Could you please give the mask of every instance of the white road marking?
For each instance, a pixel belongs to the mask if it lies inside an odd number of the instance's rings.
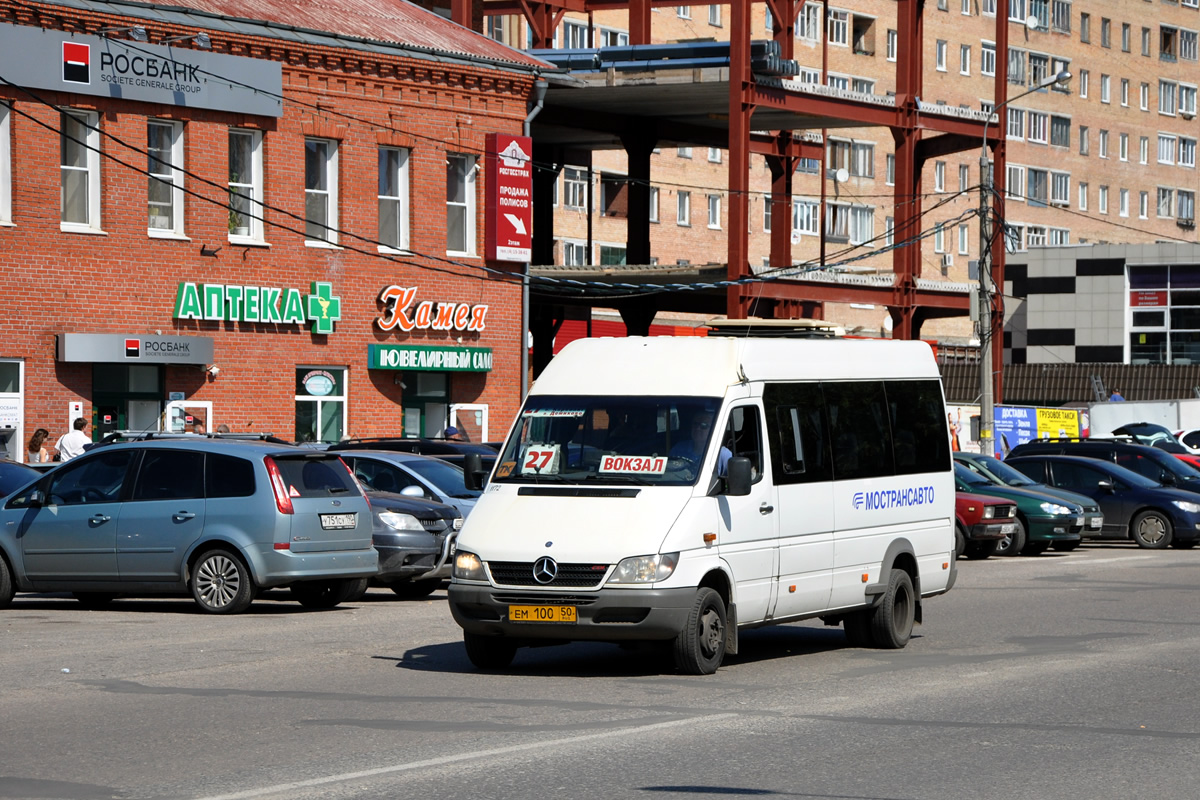
[[[307,788],[395,773],[445,765],[465,761],[487,758],[551,746],[585,742],[618,737],[675,727],[719,720],[737,716],[732,713],[723,713],[619,729],[574,737],[549,741],[538,741],[498,748],[474,751],[436,758],[317,778],[204,798],[198,800],[241,800],[278,794],[284,794]]]

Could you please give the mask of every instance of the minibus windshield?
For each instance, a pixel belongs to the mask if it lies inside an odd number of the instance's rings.
[[[570,396],[530,395],[497,464],[493,478],[494,482],[640,485],[688,485],[695,484],[714,432],[720,398],[655,396]]]

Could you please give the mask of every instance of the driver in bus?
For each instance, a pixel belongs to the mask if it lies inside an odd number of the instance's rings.
[[[690,438],[680,441],[672,447],[669,454],[670,458],[679,458],[687,460],[698,466],[703,457],[704,449],[709,437],[713,422],[713,415],[711,411],[701,410],[696,412],[691,421]],[[717,473],[720,477],[725,475],[728,462],[732,455],[731,450],[722,444],[718,457],[717,468]]]

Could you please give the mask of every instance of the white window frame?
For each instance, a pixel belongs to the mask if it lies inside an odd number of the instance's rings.
[[[983,40],[981,43],[981,51],[980,74],[984,76],[994,76],[996,68],[996,46],[994,42]]]
[[[1106,129],[1099,132],[1099,150],[1098,154],[1099,158],[1106,159],[1108,158],[1108,147],[1109,133]]]
[[[452,209],[462,209],[463,217],[463,237],[465,249],[459,250],[451,250],[451,243],[448,236],[446,242],[447,254],[467,256],[475,256],[477,251],[476,219],[477,215],[477,159],[474,155],[459,153],[447,153],[447,184],[449,184],[452,161],[463,164],[457,175],[462,179],[463,202],[452,201],[448,193],[445,199],[447,216],[446,231],[450,231],[449,216]]]
[[[1181,83],[1179,87],[1178,113],[1185,118],[1196,116],[1197,98],[1197,86]]]
[[[1174,117],[1176,114],[1176,107],[1178,92],[1178,84],[1174,81],[1163,80],[1159,79],[1159,104],[1158,113],[1161,115]]]
[[[707,207],[708,217],[707,228],[715,230],[721,230],[721,196],[718,194],[711,194],[707,196]]]
[[[969,250],[970,232],[969,225],[963,223],[958,226],[958,253],[961,255],[969,255]]]
[[[649,222],[656,223],[660,222],[659,209],[659,203],[660,199],[659,188],[653,186],[649,188]]]
[[[792,207],[792,235],[794,240],[803,235],[819,235],[819,216],[820,206],[817,201],[806,198],[793,198]]]
[[[708,25],[715,27],[722,27],[722,5],[708,5]]]
[[[379,237],[378,251],[384,253],[397,253],[408,252],[410,245],[409,167],[410,151],[406,148],[386,146],[379,146],[377,155],[378,171],[382,177],[385,165],[384,156],[390,154],[396,154],[395,170],[392,172],[390,163],[388,180],[395,183],[395,194],[384,194],[385,186],[377,186],[377,206]],[[384,244],[385,238],[385,215],[382,209],[385,203],[396,205],[395,231],[386,231],[396,239],[396,246]]]
[[[1033,143],[1044,144],[1048,144],[1048,139],[1049,117],[1047,113],[1030,110],[1028,113],[1027,132],[1027,141]]]
[[[259,130],[231,127],[228,131],[228,140],[231,144],[235,137],[249,137],[251,181],[248,185],[240,174],[235,182],[233,173],[228,174],[228,184],[230,193],[244,194],[247,200],[248,224],[236,228],[245,228],[247,232],[243,234],[235,233],[232,228],[229,232],[228,239],[231,244],[264,244],[263,203],[264,194],[263,165],[263,132]],[[237,214],[231,208],[229,216],[231,224],[237,218]]]
[[[1070,199],[1070,173],[1051,171],[1049,178],[1049,204],[1056,206],[1069,207]]]
[[[1157,164],[1171,165],[1175,164],[1175,157],[1177,145],[1177,137],[1172,134],[1168,134],[1159,132],[1157,136],[1158,141],[1157,156]]]
[[[1139,219],[1148,219],[1148,191],[1139,191]]]
[[[934,237],[934,253],[941,254],[945,252],[944,233],[944,224],[940,222],[935,224]]]
[[[306,246],[336,246],[338,241],[338,162],[339,144],[336,140],[318,137],[305,137],[305,194]],[[326,215],[324,223],[319,223],[325,232],[324,236],[315,235],[307,228],[313,223],[309,221],[307,209],[310,201],[324,203]],[[310,186],[313,178],[308,171],[309,161],[308,156],[312,148],[316,149],[323,167],[324,186]]]
[[[147,176],[147,236],[154,238],[183,238],[184,207],[183,174],[183,127],[181,122],[151,118],[146,120],[147,128],[147,172],[152,174]],[[166,218],[167,224],[153,225],[154,220],[162,215],[150,215],[150,185],[156,182],[168,186],[170,198],[170,213]],[[167,138],[165,158],[170,161],[164,164],[161,160],[150,156],[149,138],[151,127],[165,130]]]
[[[1086,100],[1088,97],[1090,72],[1086,69],[1081,69],[1079,72],[1079,97]]]
[[[1099,187],[1098,198],[1098,213],[1108,215],[1108,186],[1103,185]]]
[[[890,153],[885,156],[885,185],[894,186],[895,182],[895,155]]]
[[[1120,188],[1119,193],[1118,216],[1123,217],[1129,217],[1129,191],[1125,188]]]
[[[896,30],[888,29],[886,32],[886,60],[893,63],[897,61],[898,43],[898,34]]]
[[[946,173],[946,161],[935,161],[934,178],[934,191],[940,193],[946,191],[945,183]]]
[[[970,68],[971,64],[971,46],[964,44],[960,46],[960,68],[959,75],[969,76],[971,72]]]
[[[315,404],[318,433],[320,432],[321,421],[324,417],[323,412],[326,403],[338,403],[341,407],[341,415],[340,428],[342,437],[346,436],[348,420],[348,409],[350,393],[348,384],[350,369],[345,366],[315,365],[297,365],[296,371],[324,371],[341,374],[342,394],[316,397],[311,395],[294,394],[295,403],[306,402]],[[293,416],[293,431],[296,421]]]
[[[721,148],[711,147],[707,147],[707,160],[711,163],[722,163],[722,152]]]
[[[936,71],[947,72],[947,60],[948,42],[945,40],[936,40],[935,53]]]
[[[63,220],[65,209],[60,205],[60,230],[64,232],[89,233],[102,233],[101,209],[99,112],[62,108],[60,118],[60,142],[65,141],[67,136],[66,125],[66,117],[70,117],[84,127],[82,142],[75,142],[84,148],[83,167],[64,165],[60,155],[60,176],[67,172],[84,172],[86,179],[86,199],[87,219],[82,222],[71,222]],[[62,185],[62,177],[60,177],[60,192]]]
[[[807,41],[816,43],[821,41],[823,6],[817,3],[807,3],[797,10],[796,18],[795,37]]]
[[[11,108],[7,102],[0,102],[0,226],[12,225],[11,138]]]
[[[1120,105],[1123,107],[1129,107],[1129,88],[1130,84],[1128,79],[1122,77],[1120,84]]]
[[[686,191],[677,191],[677,226],[690,227],[690,192]]]
[[[1149,87],[1149,83],[1141,82],[1139,89],[1139,106],[1141,111],[1148,111]]]
[[[1143,165],[1148,164],[1148,152],[1149,136],[1141,136],[1139,144],[1139,163]]]
[[[1088,211],[1088,182],[1078,182],[1078,197],[1077,206],[1080,211]]]
[[[1129,138],[1127,133],[1123,132],[1119,134],[1119,160],[1126,163],[1129,159]]]
[[[567,165],[563,169],[563,187],[562,205],[565,209],[584,210],[587,206],[588,177],[586,168]]]
[[[1022,140],[1024,137],[1025,123],[1025,112],[1023,108],[1008,107],[1006,117],[1006,138],[1010,140]]]
[[[1025,198],[1025,167],[1020,165],[1010,163],[1006,165],[1007,176],[1005,191],[1005,195],[1006,199],[1024,202]]]
[[[833,46],[849,47],[849,28],[850,12],[840,9],[829,9],[827,13],[828,43]]]
[[[1171,218],[1174,205],[1174,189],[1170,187],[1166,187],[1158,186],[1156,194],[1156,215],[1160,218]]]
[[[1111,77],[1106,74],[1101,74],[1100,93],[1100,102],[1104,104],[1110,104],[1110,91]]]
[[[1197,139],[1190,137],[1180,136],[1178,140],[1178,155],[1177,162],[1179,166],[1187,168],[1194,168],[1196,161],[1196,153]]]

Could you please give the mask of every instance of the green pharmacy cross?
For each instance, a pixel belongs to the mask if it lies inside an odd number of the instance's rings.
[[[333,323],[340,320],[340,297],[332,295],[332,284],[328,282],[311,282],[311,293],[307,298],[307,316],[313,322],[312,331],[318,334],[329,334],[333,332]]]

